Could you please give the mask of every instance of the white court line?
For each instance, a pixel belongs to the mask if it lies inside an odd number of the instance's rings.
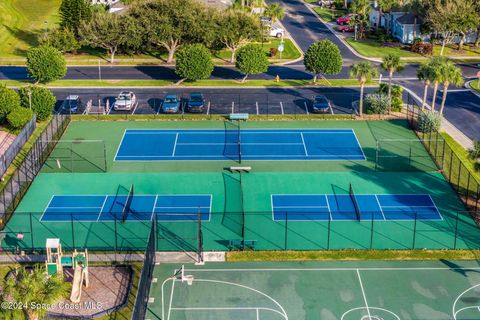
[[[172,283],[171,293],[170,298],[169,307],[168,309],[167,320],[170,320],[171,310],[172,306],[173,296],[175,284],[176,281],[174,280]]]
[[[175,155],[175,151],[176,151],[177,144],[179,133],[177,132],[174,143],[174,145],[172,153],[172,157],[176,156]]]
[[[52,195],[45,209],[40,218],[40,221],[42,221],[43,217],[50,206],[50,205],[52,201],[55,196],[56,195]]]
[[[325,198],[327,206],[329,211],[330,221],[334,219],[333,218],[329,202],[328,197],[329,196],[325,195]]]
[[[386,218],[383,211],[382,206],[381,206],[378,198],[377,195],[374,195],[379,208],[384,220],[386,220]]]
[[[357,269],[356,271],[360,285],[364,300],[368,315],[369,319],[367,320],[372,320],[371,313],[370,315],[370,310],[368,304],[368,303],[364,289],[362,281],[360,274],[360,271]]]
[[[103,203],[98,216],[97,219],[97,223],[99,220],[105,205],[108,198],[108,195],[106,195]]]
[[[364,152],[362,147],[359,141],[357,136],[356,135],[355,131],[352,128],[351,132],[352,132],[355,139],[357,143],[358,147],[361,151],[364,159],[366,160],[367,159]]]
[[[204,146],[215,145],[219,145],[223,146],[228,145],[238,145],[238,143],[228,143],[222,142],[224,143],[218,142],[219,143],[211,142],[213,143],[205,142],[191,143],[185,142],[181,142],[177,144],[180,145],[196,145],[201,146],[206,145]],[[242,141],[242,145],[255,145],[253,146],[259,145],[261,146],[266,145],[302,145],[302,143],[287,143],[289,142],[284,143],[280,142],[276,143],[259,143],[261,142],[255,143],[243,143]]]
[[[151,221],[155,221],[154,218],[154,217],[156,213],[155,211],[158,198],[158,194],[157,194],[155,199],[152,211],[151,220]]]
[[[309,156],[307,150],[307,149],[304,138],[303,133],[304,132],[300,132],[302,143],[304,148],[305,156],[309,157],[307,156]]]
[[[123,143],[123,141],[125,137],[127,130],[128,129],[125,129],[121,140],[118,146],[114,157],[114,162],[117,159],[119,150]]]
[[[476,288],[480,286],[480,284],[477,284],[467,289],[458,295],[453,304],[452,309],[453,319],[456,320],[456,315],[461,311],[463,311],[463,309],[461,309],[456,312],[455,313],[456,305],[457,303],[462,296],[469,291]],[[472,267],[471,269],[473,269]]]
[[[274,208],[320,208],[318,209],[323,208],[329,208],[328,203],[326,204],[328,205],[322,206],[274,206]]]

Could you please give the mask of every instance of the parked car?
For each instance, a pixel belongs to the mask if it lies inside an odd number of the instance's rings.
[[[137,102],[136,97],[134,93],[129,91],[122,91],[117,97],[113,105],[113,109],[116,110],[120,110],[129,111],[135,108],[137,104]]]
[[[313,101],[312,110],[315,113],[326,113],[330,112],[331,108],[331,104],[329,100],[323,95],[317,95],[313,97]]]
[[[77,113],[81,107],[82,106],[82,102],[79,96],[77,95],[68,95],[63,101],[60,108],[59,112],[62,113]]]
[[[353,32],[355,31],[355,27],[353,26],[351,26],[347,24],[348,25],[341,25],[337,27],[337,31],[345,33],[346,32]]]
[[[333,7],[335,5],[335,1],[333,0],[319,0],[318,3],[319,6],[324,7]]]
[[[285,33],[285,30],[283,28],[275,26],[274,26],[268,29],[268,35],[272,37],[280,38],[284,37]]]
[[[174,94],[167,94],[163,101],[162,105],[162,109],[161,107],[163,113],[177,113],[179,110],[180,104],[180,100],[178,96]]]
[[[260,17],[260,21],[263,26],[271,26],[272,22],[272,18],[271,17],[261,16]]]
[[[191,93],[187,104],[187,108],[186,108],[188,112],[196,113],[200,113],[203,112],[204,104],[205,104],[205,100],[202,94],[200,93]]]
[[[348,24],[352,17],[352,14],[348,14],[343,16],[342,16],[336,19],[336,23],[339,25],[344,25]]]

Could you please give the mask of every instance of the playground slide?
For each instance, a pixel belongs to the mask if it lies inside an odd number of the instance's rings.
[[[70,299],[73,303],[77,303],[80,302],[82,291],[82,287],[84,274],[82,266],[78,265],[76,266],[74,273],[74,277],[72,285],[72,289]]]

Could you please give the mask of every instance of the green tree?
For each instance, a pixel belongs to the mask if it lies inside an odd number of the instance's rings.
[[[243,83],[247,78],[249,74],[258,74],[266,72],[268,70],[269,62],[267,57],[265,53],[260,46],[252,45],[250,44],[243,47],[238,50],[236,57],[236,66],[241,72],[245,74],[244,78],[242,80]]]
[[[204,45],[200,44],[192,44],[190,45],[186,45],[182,47],[177,51],[176,56],[176,73],[182,78],[192,81],[209,78],[213,71],[214,67],[211,57],[211,53]]]
[[[400,71],[404,68],[399,55],[392,53],[390,53],[385,56],[384,57],[381,65],[384,70],[388,72],[389,80],[388,98],[389,100],[388,112],[392,111],[391,110],[392,100],[392,92],[391,92],[393,76],[394,72]]]
[[[417,76],[418,80],[423,81],[424,87],[424,91],[422,101],[422,110],[424,110],[426,105],[426,101],[428,92],[428,88],[434,79],[434,73],[429,63],[427,62],[421,64],[419,68],[417,70]]]
[[[48,89],[43,87],[33,86],[28,86],[20,88],[18,93],[20,97],[21,106],[25,108],[31,109],[37,115],[37,119],[41,121],[46,120],[53,112],[56,102],[56,98],[52,92]]]
[[[8,88],[4,85],[0,85],[0,122],[6,121],[5,120],[7,115],[13,110],[20,108],[20,99],[16,91],[12,89]]]
[[[40,45],[48,45],[55,48],[61,52],[64,53],[76,52],[80,47],[80,45],[76,38],[74,34],[70,29],[67,28],[63,29],[57,28],[51,30],[40,38]]]
[[[259,19],[247,13],[236,11],[226,11],[218,16],[218,39],[231,53],[230,63],[235,63],[235,54],[237,50],[251,41],[257,39],[261,36],[261,27]]]
[[[385,13],[389,13],[386,16],[387,17],[385,23],[385,30],[387,34],[389,34],[390,24],[390,16],[389,14],[393,8],[397,6],[398,4],[398,0],[378,0],[377,5],[378,5],[379,15],[378,19],[377,28],[377,30],[380,24],[381,20],[381,19]]]
[[[7,119],[8,124],[11,128],[16,130],[21,129],[32,119],[33,115],[33,111],[29,109],[22,108],[18,108],[13,110],[8,114],[6,119]]]
[[[67,28],[71,30],[76,34],[79,27],[82,21],[87,21],[91,18],[92,14],[91,9],[91,0],[62,0],[59,10],[60,18],[60,28]]]
[[[101,48],[107,50],[110,56],[110,63],[114,63],[115,55],[121,45],[125,44],[128,40],[130,36],[124,29],[126,18],[123,17],[117,14],[107,13],[96,13],[90,21],[82,22],[78,30],[80,36],[83,44]]]
[[[31,305],[52,304],[67,294],[69,285],[63,280],[63,275],[58,275],[47,277],[45,273],[45,269],[38,266],[34,268],[32,272],[28,271],[23,266],[14,270],[12,276],[5,278],[2,285],[3,289],[0,295],[0,301],[15,302],[21,301],[28,307],[24,308],[14,308],[12,309],[2,308],[5,319],[36,319],[43,318],[47,312],[47,308],[31,308]]]
[[[268,4],[266,8],[265,7],[264,15],[271,18],[273,23],[274,23],[278,20],[282,20],[283,19],[285,15],[285,11],[282,6],[278,3],[270,3],[272,4]]]
[[[438,90],[438,87],[441,80],[441,76],[440,71],[442,67],[442,65],[446,63],[447,60],[443,57],[432,57],[427,63],[430,69],[431,82],[433,85],[433,94],[431,108],[432,111],[435,111],[436,98]]]
[[[457,87],[462,86],[464,82],[462,72],[463,71],[450,61],[445,61],[441,66],[439,72],[439,76],[440,74],[439,80],[443,86],[443,92],[440,110],[440,114],[443,115],[444,108],[449,86],[453,85]]]
[[[360,87],[359,115],[362,116],[363,114],[363,104],[364,88],[365,84],[373,78],[378,76],[379,72],[371,63],[372,62],[363,61],[353,64],[350,69],[349,74],[351,78],[355,78],[359,81]]]
[[[165,48],[168,52],[167,63],[172,63],[177,49],[183,44],[194,43],[201,43],[207,46],[211,45],[215,39],[217,30],[215,24],[217,12],[214,8],[205,6],[198,2],[193,0],[157,0],[151,1],[141,2],[130,9],[128,14],[135,19],[135,21],[141,25],[144,31],[145,38],[151,46],[158,48]]]
[[[46,83],[63,78],[66,74],[67,70],[65,58],[59,50],[47,45],[43,45],[38,47],[30,49],[27,53],[26,62],[28,75],[38,83]]]
[[[351,7],[351,11],[353,15],[351,19],[351,23],[357,27],[357,36],[360,40],[365,37],[366,30],[367,30],[370,23],[369,21],[369,17],[371,10],[371,5],[369,0],[353,0]]]
[[[335,44],[328,40],[322,40],[313,44],[308,48],[304,58],[304,64],[307,71],[314,74],[313,81],[315,83],[319,74],[334,75],[340,73],[343,63],[341,54],[339,48]]]

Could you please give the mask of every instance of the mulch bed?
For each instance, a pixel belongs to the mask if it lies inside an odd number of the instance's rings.
[[[132,272],[130,267],[126,266],[118,266],[104,267],[99,266],[97,267],[89,267],[89,287],[82,286],[82,292],[81,301],[76,304],[67,299],[63,299],[57,302],[54,307],[49,309],[49,315],[59,317],[89,317],[100,316],[113,311],[122,306],[127,299],[130,290],[130,286],[132,279]],[[73,282],[73,269],[65,267],[64,271],[66,281]]]

